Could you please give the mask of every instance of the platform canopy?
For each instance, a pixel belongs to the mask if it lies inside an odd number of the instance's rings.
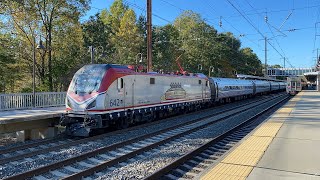
[[[318,79],[320,75],[320,71],[315,71],[317,72],[310,72],[304,73],[305,78],[306,76],[307,81],[312,82],[316,82]]]

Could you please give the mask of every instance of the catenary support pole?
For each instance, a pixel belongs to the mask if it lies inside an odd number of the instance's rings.
[[[152,9],[151,0],[147,0],[147,72],[152,71]]]

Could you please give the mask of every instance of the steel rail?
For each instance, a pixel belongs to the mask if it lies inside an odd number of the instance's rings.
[[[64,148],[92,141],[106,137],[113,135],[119,134],[125,132],[142,128],[164,122],[164,121],[156,121],[154,122],[148,123],[133,127],[116,131],[115,131],[100,135],[73,141],[68,143],[42,149],[26,153],[20,154],[19,154],[15,156],[4,158],[0,158],[0,165],[28,157],[29,157],[41,154],[49,151],[53,151]],[[45,141],[41,141],[41,142],[24,145],[10,148],[8,148],[1,150],[0,151],[1,154],[18,150],[25,149],[29,148],[30,147],[38,146],[55,141],[50,139],[51,140]],[[246,106],[246,105],[261,101],[261,99],[260,99],[253,102],[250,102],[233,107],[232,107],[210,114],[212,116],[223,113],[242,107]],[[185,115],[176,116],[165,119],[165,121],[168,121],[169,121],[175,118],[182,118],[186,116],[189,116],[191,114],[183,114]],[[191,124],[199,120],[197,119],[190,121]],[[211,111],[207,109],[206,110],[200,111],[201,112]],[[198,110],[197,113],[199,113],[200,112]],[[268,98],[264,98],[262,99],[266,99]]]
[[[285,97],[278,102],[272,105],[260,112],[253,116],[249,118],[245,121],[233,128],[218,136],[200,147],[194,150],[176,160],[170,164],[162,168],[145,178],[145,180],[150,180],[159,179],[163,176],[171,171],[171,170],[176,168],[190,159],[194,157],[210,147],[214,144],[215,144],[222,140],[228,136],[242,128],[252,121],[259,117],[277,105],[288,99],[290,97]]]
[[[194,123],[208,118],[214,115],[210,114],[201,118],[198,118],[187,123],[181,124],[171,127],[158,131],[148,134],[144,135],[134,138],[130,139],[130,140],[118,143],[92,151],[82,154],[78,156],[63,160],[57,162],[52,164],[50,164],[47,166],[40,167],[23,173],[8,177],[5,179],[26,179],[24,178],[35,176],[49,171],[55,169],[71,164],[102,153],[113,150],[126,145],[131,144],[138,141],[141,141],[141,139],[145,139],[156,135],[161,133],[175,129],[179,127]],[[215,123],[223,120],[226,118],[231,117],[235,114],[231,114],[211,122],[211,123]],[[271,99],[275,99],[280,97],[270,97],[272,98],[267,98],[264,100],[265,102],[259,104],[267,103]],[[247,103],[250,107],[247,108],[237,112],[238,113],[240,113],[251,108],[252,104],[253,103]],[[223,112],[226,112],[236,109],[237,108],[230,108],[227,110],[223,110]],[[221,114],[222,112],[217,112],[213,114]],[[132,156],[138,152],[134,152],[136,153],[129,154]],[[124,159],[128,158],[128,156],[123,156]],[[92,137],[91,136],[92,140],[96,138],[97,137]],[[121,131],[126,131],[129,129],[125,129]],[[207,123],[205,126],[201,127],[202,128],[208,125]],[[89,139],[89,138],[85,139],[82,140],[85,140]],[[286,96],[284,95],[279,95],[282,96]],[[117,161],[113,161],[111,162],[115,162]],[[56,149],[55,147],[52,148]],[[110,163],[107,164],[110,165]],[[74,143],[76,142],[71,142]]]

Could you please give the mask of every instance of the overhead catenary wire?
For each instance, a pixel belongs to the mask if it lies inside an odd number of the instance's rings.
[[[161,0],[161,1],[178,9],[181,11],[185,11],[186,10],[179,7],[178,6],[171,3],[165,0]],[[230,23],[227,21],[226,21],[229,25],[233,27],[240,35],[242,34],[244,33],[242,33]],[[246,37],[245,37],[246,39],[255,44],[260,48],[261,48],[259,44],[258,44]],[[215,23],[213,23],[207,19],[203,19],[209,23],[213,24]],[[227,32],[227,31],[222,25],[221,28],[222,29]],[[209,5],[211,6],[210,3]],[[212,6],[211,8],[213,9]]]
[[[235,10],[239,12],[238,13],[252,26],[264,39],[264,36],[260,31],[258,28],[256,28],[250,20],[236,7],[235,6],[234,4],[229,1],[231,0],[227,0],[228,3],[235,9],[237,9]]]
[[[274,10],[268,11],[264,10],[258,13],[256,12],[254,13],[243,13],[243,14],[248,16],[260,14],[259,13],[266,13],[270,14],[274,13],[285,12],[289,11],[289,12],[293,10],[296,11],[307,9],[316,8],[320,7],[320,3],[319,5],[309,6],[298,8],[283,9],[281,10]],[[232,15],[230,16],[225,16],[224,18],[228,19],[232,18],[241,17],[241,15]],[[217,16],[212,19],[219,19],[220,16]]]
[[[259,34],[265,39],[265,36],[261,33],[259,29],[255,27],[251,21],[246,17],[244,15],[236,6],[235,8],[235,5],[228,0],[227,0],[230,5],[239,12],[239,15],[240,13],[242,17],[255,29],[258,33]],[[284,56],[273,46],[275,45],[273,45],[268,41],[267,41],[270,46],[283,58]],[[287,63],[290,64],[292,66],[290,62]]]
[[[224,17],[220,16],[221,18],[222,19],[234,29],[240,34],[239,36],[242,34],[247,35],[243,33],[234,26],[226,19]],[[248,38],[248,37],[245,36],[243,37],[252,43],[258,46],[258,48],[262,49],[261,48],[261,46],[257,43]],[[208,6],[210,7],[210,9],[215,11],[214,7],[212,6],[210,2],[206,1]],[[226,31],[224,27],[222,27],[224,26],[220,27]],[[210,12],[211,14],[211,11]]]
[[[285,57],[286,57],[285,53],[281,47],[279,42],[278,42],[277,38],[275,38],[275,40],[280,49],[283,54],[283,55],[277,51],[280,55],[281,57],[286,59]],[[274,37],[276,37],[274,33],[271,28],[270,25],[270,24],[266,19],[266,22],[270,31]],[[245,0],[250,7],[254,10],[257,10],[246,0]],[[286,20],[290,18],[288,17],[292,14],[291,12],[289,16],[287,16]],[[288,59],[287,61],[288,63],[288,64],[292,66],[290,62],[288,62]],[[262,15],[258,13],[259,16],[263,16]],[[274,46],[271,47],[275,48]],[[284,24],[283,22],[282,25]]]
[[[122,0],[129,5],[130,5],[144,12],[146,12],[146,10],[140,6],[135,3],[132,3],[126,0]],[[172,22],[156,14],[152,12],[152,14],[151,12],[152,16],[156,17],[170,24],[172,23]]]

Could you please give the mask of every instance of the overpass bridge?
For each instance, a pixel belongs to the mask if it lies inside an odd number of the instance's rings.
[[[313,68],[274,68],[268,67],[267,75],[272,78],[281,77],[299,76],[304,78],[305,81],[310,85],[314,85],[316,90],[319,91],[320,91],[320,73],[319,69],[315,67]]]

